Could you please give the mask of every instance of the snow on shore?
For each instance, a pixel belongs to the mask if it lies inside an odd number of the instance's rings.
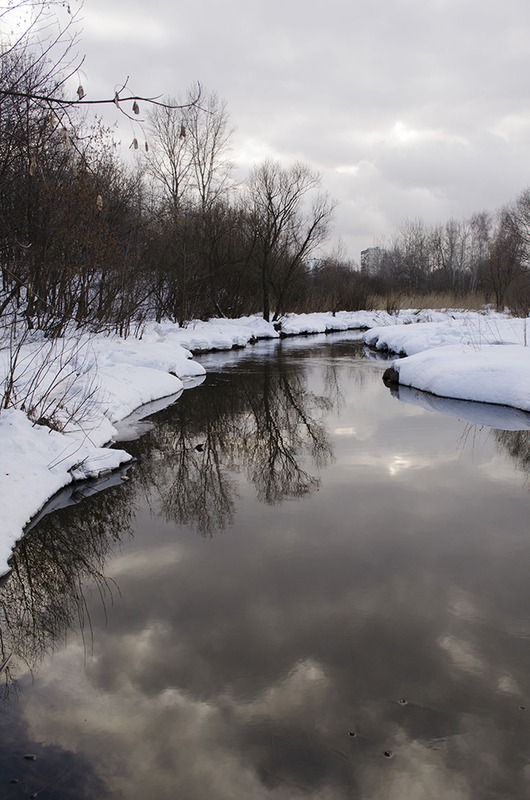
[[[368,331],[364,336],[365,343],[377,349],[407,355],[391,364],[398,373],[400,384],[433,393],[437,396],[509,406],[530,412],[530,345],[530,320],[509,318],[498,315],[469,315],[465,317],[447,319],[415,326],[401,324],[391,327],[377,327]]]
[[[397,354],[410,355],[443,345],[456,344],[479,348],[485,345],[514,344],[523,346],[525,339],[525,326],[527,339],[530,345],[530,319],[526,320],[493,313],[485,314],[470,312],[456,316],[454,311],[443,314],[438,312],[441,318],[428,320],[419,318],[418,321],[425,322],[420,326],[411,325],[397,318],[397,324],[373,327],[364,335],[364,342],[377,350],[389,351]]]
[[[424,309],[426,310],[402,310],[393,315],[385,311],[372,311],[338,312],[334,315],[329,312],[302,314],[286,314],[281,321],[281,333],[286,336],[297,335],[326,333],[356,329],[370,329],[376,326],[394,326],[398,324],[408,325],[412,323],[438,321],[447,319],[447,313]]]
[[[444,397],[510,406],[530,413],[530,348],[517,345],[485,345],[479,348],[462,345],[447,345],[424,351],[398,361],[393,364],[399,375],[399,383]]]
[[[43,339],[22,345],[18,353],[14,388],[16,395],[15,406],[0,412],[0,575],[6,571],[11,548],[25,527],[51,496],[70,482],[97,477],[131,460],[126,451],[103,446],[119,438],[116,426],[122,421],[120,436],[132,411],[136,421],[142,417],[142,405],[165,398],[171,403],[183,389],[204,377],[205,369],[191,357],[193,353],[242,347],[260,338],[276,338],[280,335],[273,325],[255,316],[235,320],[215,319],[208,322],[194,321],[183,327],[170,323],[148,323],[139,337],[122,338],[102,334],[70,338],[53,343]],[[311,334],[352,329],[370,329],[364,339],[373,347],[420,355],[394,362],[403,383],[458,398],[510,404],[530,411],[530,349],[523,348],[523,321],[477,313],[408,310],[392,315],[385,312],[348,312],[288,315],[280,321],[283,335]],[[14,351],[0,348],[0,380],[4,388]],[[49,419],[61,431],[30,421],[27,415],[31,407],[31,419]],[[440,373],[447,375],[445,383],[439,379]]]

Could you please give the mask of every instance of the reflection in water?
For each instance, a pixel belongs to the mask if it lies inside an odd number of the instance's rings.
[[[429,411],[433,411],[458,418],[476,425],[489,427],[497,430],[516,431],[530,431],[530,413],[512,407],[442,397],[410,387],[397,384],[389,387],[391,395],[402,402],[412,404]]]
[[[127,506],[116,514],[115,539],[122,538],[134,506],[134,540],[122,542],[117,556],[107,558],[106,577],[120,587],[107,618],[99,598],[101,584],[82,588],[94,638],[90,655],[75,635],[35,672],[35,685],[21,680],[19,696],[9,698],[10,735],[0,773],[14,752],[36,752],[42,783],[53,779],[53,796],[126,799],[146,797],[227,800],[311,800],[451,798],[523,798],[529,796],[530,708],[530,544],[528,540],[528,495],[506,450],[499,454],[492,436],[461,444],[465,426],[453,418],[392,400],[381,383],[382,366],[358,362],[353,348],[322,344],[301,351],[282,346],[279,364],[242,358],[232,374],[212,372],[205,384],[156,418],[156,427],[135,445],[142,460],[131,472],[131,479],[103,512],[109,515],[120,497]],[[60,784],[60,751],[64,768],[74,764],[86,782],[84,795]],[[230,523],[225,535],[205,539],[190,534],[189,527],[208,535]],[[103,541],[94,560],[99,575],[106,550]],[[88,554],[73,564],[82,577]],[[499,437],[514,444],[517,431]]]
[[[530,477],[530,430],[518,430],[514,431],[508,430],[496,430],[494,434],[498,444],[508,452],[520,470]]]
[[[464,431],[462,440],[473,439],[476,433],[476,426],[491,428],[491,432],[499,446],[507,451],[519,469],[527,475],[530,475],[530,414],[519,409],[503,406],[444,398],[409,387],[399,385],[390,387],[391,395],[402,402],[414,405],[424,409],[455,417],[461,420],[471,423]]]
[[[330,396],[338,394],[331,364],[327,368],[328,398],[308,392],[303,361],[289,375],[280,357],[275,363],[265,362],[259,371],[244,372],[229,380],[220,375],[213,384],[200,392],[188,393],[181,401],[158,415],[156,424],[146,426],[147,434],[133,446],[142,461],[135,487],[143,488],[143,494],[165,519],[209,535],[232,524],[236,490],[235,472],[244,469],[260,500],[272,504],[316,490],[320,481],[302,466],[305,456],[320,469],[332,455],[328,435],[317,415],[331,406]],[[62,510],[57,516],[46,516],[19,542],[10,561],[11,571],[4,581],[0,593],[0,669],[7,686],[22,664],[32,669],[49,649],[64,641],[69,628],[85,629],[86,613],[83,586],[88,579],[96,584],[103,601],[110,588],[103,574],[105,559],[112,546],[130,531],[130,521],[138,502],[130,487],[104,492],[99,504],[84,504],[81,512]],[[68,490],[68,498],[59,500],[59,508],[75,502],[75,492],[85,501],[92,490],[91,484]]]
[[[59,644],[63,644],[69,631],[76,628],[83,630],[87,622],[84,590],[87,583],[97,586],[103,601],[110,590],[103,573],[104,563],[111,548],[129,533],[131,511],[127,489],[120,487],[103,492],[97,503],[86,501],[80,514],[78,509],[65,509],[42,519],[38,526],[19,541],[10,560],[10,573],[4,577],[0,590],[0,662],[4,667],[2,676],[6,685],[26,668],[32,670],[44,655]]]
[[[193,393],[186,393],[179,403],[157,417],[157,425],[131,449],[142,458],[141,479],[144,485],[146,497],[154,499],[156,507],[166,520],[194,528],[204,535],[210,535],[232,524],[237,486],[236,474],[243,471],[262,502],[273,504],[289,498],[293,499],[318,489],[320,481],[310,470],[311,465],[320,470],[331,458],[331,444],[320,416],[331,407],[332,369],[328,368],[327,385],[329,394],[318,396],[308,390],[306,370],[302,361],[288,372],[281,358],[263,363],[259,370],[241,372],[231,376],[218,375]]]

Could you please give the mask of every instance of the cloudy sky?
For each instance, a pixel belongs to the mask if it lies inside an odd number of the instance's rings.
[[[528,84],[530,72],[530,5],[527,0],[332,0],[318,4],[305,0],[201,0],[185,3],[180,0],[85,0],[81,49],[87,55],[84,80],[89,97],[102,93],[108,96],[128,74],[135,93],[180,95],[197,80],[226,100],[234,133],[234,156],[242,173],[253,163],[269,156],[285,162],[301,159],[321,171],[324,186],[338,201],[334,236],[342,239],[350,256],[358,260],[360,250],[392,235],[405,219],[421,218],[430,223],[465,217],[479,210],[494,210],[514,197],[530,183],[530,117]]]

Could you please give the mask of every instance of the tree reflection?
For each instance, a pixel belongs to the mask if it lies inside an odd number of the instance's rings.
[[[316,415],[330,406],[329,399],[308,392],[304,372],[300,370],[288,375],[280,359],[277,365],[265,363],[262,375],[261,391],[251,393],[245,386],[250,413],[244,416],[245,425],[241,439],[241,459],[250,480],[256,488],[260,500],[270,504],[278,503],[287,498],[295,498],[319,488],[320,481],[303,466],[308,459],[317,467],[323,466],[331,455],[331,447],[326,430]]]
[[[530,430],[518,430],[514,431],[508,430],[498,430],[494,432],[496,442],[506,450],[515,462],[518,468],[525,473],[528,480],[530,477]]]
[[[129,532],[139,490],[166,520],[191,528],[208,537],[232,524],[238,487],[238,473],[246,474],[261,501],[273,504],[318,490],[320,482],[312,470],[321,468],[331,457],[331,445],[321,417],[332,401],[308,390],[307,369],[303,361],[287,364],[281,359],[240,370],[236,375],[215,374],[205,385],[184,394],[174,406],[158,414],[155,428],[130,446],[141,459],[133,472],[134,480],[104,492],[76,507],[64,508],[42,519],[37,526],[18,542],[11,559],[11,571],[0,586],[0,671],[7,686],[25,669],[31,670],[47,652],[64,642],[68,630],[90,626],[84,595],[84,586],[95,583],[104,605],[113,588],[104,575],[104,562],[110,550]]]
[[[70,506],[43,518],[40,523],[18,542],[10,561],[11,571],[3,580],[0,589],[0,661],[6,686],[25,668],[32,670],[46,652],[63,643],[68,631],[77,627],[83,631],[88,621],[83,587],[94,581],[104,602],[112,588],[103,574],[105,560],[110,550],[129,532],[132,512],[129,489],[120,485],[84,502],[82,510]]]
[[[285,499],[298,497],[318,489],[321,481],[310,471],[312,467],[320,468],[331,458],[331,445],[320,415],[330,407],[331,401],[308,390],[306,369],[303,363],[288,366],[280,356],[276,361],[264,363],[233,376],[215,375],[200,387],[184,395],[175,406],[157,416],[157,427],[136,444],[142,458],[141,479],[148,499],[167,520],[195,528],[201,535],[208,536],[232,524],[237,487],[237,473],[244,472],[256,490],[259,500],[269,504],[278,503]]]

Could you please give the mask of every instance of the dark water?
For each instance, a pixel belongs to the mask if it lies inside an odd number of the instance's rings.
[[[366,359],[354,341],[322,337],[258,345],[253,349],[205,358],[209,378],[156,417],[154,426],[129,447],[141,459],[122,485],[45,518],[19,545],[2,591],[1,663],[6,657],[1,717],[0,796],[7,798],[181,798],[185,800],[310,799],[521,798],[530,797],[530,633],[529,416],[468,404],[448,404],[409,392],[396,399],[382,384],[383,363]],[[485,417],[511,430],[493,430],[471,422]]]

